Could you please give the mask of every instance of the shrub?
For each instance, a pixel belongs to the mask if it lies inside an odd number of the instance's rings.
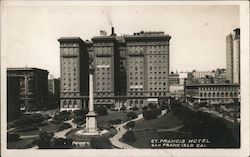
[[[15,134],[7,133],[7,142],[12,142],[20,140],[20,135],[19,134]]]
[[[46,149],[51,148],[51,142],[52,138],[54,135],[53,133],[43,132],[42,131],[39,135],[39,139],[34,142],[35,143],[38,145],[39,149]]]
[[[157,108],[152,110],[147,110],[143,111],[143,115],[144,119],[149,120],[150,119],[154,119],[158,117],[158,115],[162,114],[161,113],[161,110]]]
[[[73,121],[75,124],[81,125],[85,123],[86,122],[85,117],[81,117],[77,116],[79,117],[75,117]]]
[[[54,138],[52,144],[52,148],[57,149],[68,149],[73,147],[72,142],[73,142],[72,139],[57,138]]]
[[[66,121],[70,119],[71,117],[70,118],[71,113],[68,111],[61,111],[63,112],[59,112],[59,114],[56,114],[53,118],[52,122],[56,124],[59,124],[63,122],[64,121]]]
[[[127,115],[128,118],[130,119],[134,119],[138,117],[136,113],[134,112],[129,112]]]
[[[96,137],[91,139],[91,144],[92,148],[97,149],[111,149],[112,147],[112,145],[110,141],[107,137],[101,136],[100,137]]]
[[[58,126],[58,131],[60,131],[73,127],[68,123],[63,123]]]
[[[96,110],[97,114],[101,116],[106,115],[108,114],[107,109],[107,108],[103,106],[100,106],[96,108]]]
[[[157,116],[161,115],[162,111],[158,108],[154,108],[156,109],[151,110],[157,114]]]
[[[125,128],[133,128],[135,126],[135,122],[133,121],[128,122],[125,126]]]
[[[163,105],[161,105],[160,109],[163,110],[169,109],[167,108],[169,107],[165,104]]]
[[[37,125],[42,124],[42,123],[46,118],[46,117],[39,113],[35,113],[35,114],[24,115],[19,118],[18,120],[14,121],[13,126],[14,127],[21,128],[25,128],[35,124]]]
[[[48,119],[52,118],[50,115],[46,114],[45,113],[44,118],[48,120]]]
[[[74,110],[73,113],[73,118],[76,117],[85,117],[85,116],[88,112],[88,110],[86,109],[82,110]]]
[[[148,109],[148,107],[147,106],[143,106],[142,109],[144,111]]]
[[[123,140],[129,142],[135,142],[136,140],[134,132],[130,131],[127,131],[122,137]]]
[[[136,107],[130,108],[134,111],[138,111],[139,108],[135,106]]]
[[[152,109],[157,108],[157,105],[152,103],[149,103],[148,106],[148,108]]]
[[[120,109],[120,110],[124,112],[126,110],[126,106],[123,105]]]
[[[119,124],[123,121],[120,119],[116,119],[108,121],[112,124]]]

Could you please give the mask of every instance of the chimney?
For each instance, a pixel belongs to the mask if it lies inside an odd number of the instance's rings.
[[[116,34],[114,32],[114,27],[112,27],[111,34],[111,36],[116,36]]]

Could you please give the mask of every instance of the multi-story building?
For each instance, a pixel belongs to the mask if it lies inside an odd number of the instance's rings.
[[[179,84],[183,86],[184,86],[184,83],[186,79],[187,79],[190,74],[191,76],[190,72],[180,72],[178,73],[179,75],[179,81],[180,83]]]
[[[87,105],[88,100],[87,95],[88,97],[88,80],[89,66],[89,56],[87,50],[86,44],[84,41],[77,37],[71,37],[69,38],[61,38],[57,40],[60,42],[60,69],[61,73],[60,82],[60,109],[63,110],[72,110],[81,109],[82,107]],[[80,96],[84,96],[87,98],[83,99],[79,99],[76,97],[80,97]]]
[[[60,101],[59,103],[60,99],[60,80],[59,78],[57,79],[53,77],[50,77],[48,81],[48,86],[49,96],[48,94],[49,98],[49,103],[51,106],[51,108],[55,108],[59,107]]]
[[[233,33],[232,33],[226,37],[226,63],[227,65],[226,64],[227,81],[228,79],[230,83],[240,83],[240,29],[238,28],[234,30]]]
[[[134,35],[126,36],[124,37],[126,42],[127,52],[127,97],[128,95],[127,104],[130,106],[142,106],[148,103],[156,103],[166,101],[165,99],[169,96],[169,41],[171,37],[163,32],[143,32],[138,33],[134,33]]]
[[[127,106],[143,106],[152,101],[157,102],[165,101],[169,96],[169,41],[171,37],[163,32],[142,32],[132,35],[116,36],[113,27],[111,35],[94,36],[91,41],[81,42],[87,51],[86,53],[93,58],[93,64],[95,69],[94,74],[94,89],[95,105],[104,105],[108,107],[115,107],[124,105]],[[88,71],[83,69],[89,66],[85,60],[84,62],[84,66],[79,66],[79,73],[84,71],[88,76]],[[88,84],[88,79],[79,79],[78,86],[82,84]],[[62,64],[64,59],[61,54],[61,69],[66,69],[68,65]],[[75,97],[75,100],[87,98],[87,94],[85,98],[85,96],[79,92],[82,97]],[[64,75],[61,70],[61,80],[63,80],[62,75]],[[66,89],[68,88],[67,82],[65,85]],[[62,46],[62,39],[59,39]],[[79,58],[79,62],[84,60]],[[68,73],[65,73],[65,77],[67,77]],[[68,43],[67,39],[63,41]],[[66,98],[61,98],[62,100]],[[70,38],[63,38],[68,39]]]
[[[209,76],[210,77],[214,77],[215,75],[214,71],[199,71],[193,70],[193,74],[192,72],[193,78],[199,78],[197,79],[201,78],[205,78]]]
[[[20,117],[20,103],[19,105],[20,97],[20,84],[19,77],[17,77],[11,76],[13,77],[8,76],[7,79],[7,120],[8,122],[16,119]]]
[[[180,80],[179,75],[178,73],[171,72],[169,76],[169,79],[170,85],[179,85],[180,84]]]
[[[22,68],[8,68],[7,71],[7,76],[12,77],[18,77],[20,82],[20,99],[19,103],[20,105],[20,109],[23,111],[31,111],[42,110],[46,108],[48,104],[48,71],[46,70],[35,68],[31,68],[26,67]]]
[[[192,100],[191,99],[198,103],[207,102],[205,103],[212,104],[218,104],[222,103],[225,104],[229,103],[233,103],[235,99],[239,99],[240,90],[238,84],[194,84],[192,85],[186,85],[186,96],[188,100]]]

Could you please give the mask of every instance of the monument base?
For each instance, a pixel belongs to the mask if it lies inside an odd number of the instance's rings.
[[[84,132],[91,133],[96,133],[98,132],[97,123],[96,119],[97,115],[94,111],[90,111],[86,116],[86,126],[84,130],[86,131]]]

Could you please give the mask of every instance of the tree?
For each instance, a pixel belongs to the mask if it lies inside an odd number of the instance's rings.
[[[134,132],[130,131],[127,131],[122,137],[123,140],[129,142],[135,142],[136,140],[136,138]]]
[[[120,109],[121,111],[125,112],[126,108],[127,107],[123,105]]]
[[[75,124],[82,125],[85,123],[86,123],[85,117],[75,117],[73,121]]]
[[[147,110],[143,111],[143,116],[145,120],[154,119],[158,117],[158,115],[162,114],[161,113],[161,110],[157,108],[155,109]]]
[[[148,107],[147,106],[143,106],[142,109],[144,111],[148,109]]]
[[[108,115],[107,108],[103,106],[100,106],[96,108],[96,111],[99,116]]]
[[[19,128],[25,128],[34,127],[40,125],[44,122],[45,119],[46,121],[46,117],[39,113],[34,113],[36,114],[30,114],[21,116],[20,118],[15,121],[14,120],[13,126]]]
[[[138,111],[139,108],[135,106],[132,108],[130,108],[134,111]]]
[[[66,121],[70,119],[71,117],[71,113],[68,111],[64,111],[60,112],[54,116],[52,122],[56,124],[60,124],[64,121]]]
[[[54,135],[54,133],[45,132],[41,132],[39,135],[39,138],[36,142],[37,146],[38,144],[39,149],[46,149],[51,148],[51,142],[52,138]]]
[[[148,108],[152,109],[157,108],[156,104],[150,103],[148,104]]]
[[[136,113],[134,112],[129,112],[127,115],[128,118],[130,119],[134,119],[138,117]]]
[[[74,110],[73,113],[73,118],[76,117],[85,117],[85,116],[88,112],[89,111],[85,109],[83,110]]]
[[[125,128],[133,128],[135,126],[135,122],[133,121],[128,122],[125,126]]]
[[[97,149],[111,149],[112,147],[112,145],[110,141],[107,137],[101,136],[100,137],[96,137],[91,139],[91,144],[92,148]]]
[[[58,126],[58,131],[60,131],[73,127],[68,123],[63,123]]]

